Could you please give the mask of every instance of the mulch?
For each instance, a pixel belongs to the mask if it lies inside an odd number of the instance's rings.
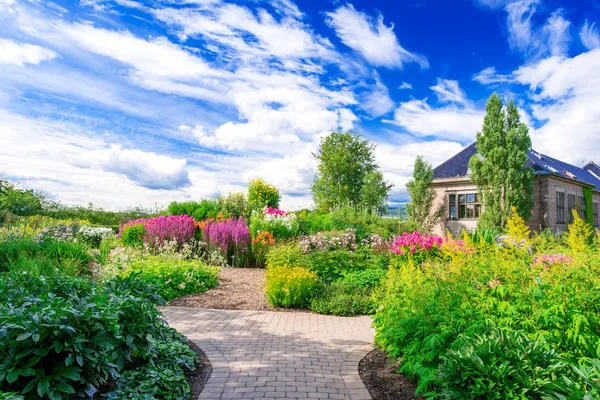
[[[197,308],[237,310],[273,310],[273,308],[268,302],[264,294],[265,282],[265,269],[257,268],[222,268],[218,286],[203,293],[193,294],[175,299],[168,305],[175,306]]]
[[[360,376],[365,386],[369,392],[373,400],[423,400],[422,396],[415,396],[417,384],[400,374],[396,373],[397,368],[390,364],[389,359],[386,354],[379,350],[375,349],[366,355],[360,362],[358,367]]]
[[[195,351],[200,359],[198,366],[195,372],[191,375],[187,379],[191,389],[192,395],[191,399],[197,399],[202,391],[210,376],[212,372],[212,367],[210,362],[208,358],[204,352],[192,341],[188,341],[190,348]]]

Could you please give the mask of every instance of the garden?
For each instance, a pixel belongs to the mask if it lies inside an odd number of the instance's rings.
[[[190,381],[198,370],[201,355],[190,346],[187,339],[168,326],[159,308],[185,296],[214,290],[224,269],[260,269],[265,271],[264,296],[273,308],[305,310],[334,316],[373,315],[377,346],[394,364],[395,371],[416,383],[416,394],[430,399],[600,399],[600,240],[597,232],[573,210],[573,222],[564,234],[530,232],[516,206],[507,211],[505,224],[462,233],[459,237],[430,235],[427,228],[432,198],[426,181],[431,178],[431,166],[417,160],[414,177],[408,185],[411,201],[406,216],[388,217],[381,211],[390,189],[372,159],[372,146],[358,137],[336,132],[325,139],[318,154],[321,164],[314,184],[315,210],[281,210],[279,190],[261,179],[250,180],[247,190],[214,199],[172,203],[162,211],[107,215],[79,208],[48,206],[42,196],[7,183],[0,184],[0,208],[3,224],[0,233],[0,399],[66,399],[89,398],[124,399],[191,399]],[[344,148],[349,146],[362,151],[348,158]],[[362,156],[363,168],[351,168]],[[353,176],[336,176],[339,170]]]

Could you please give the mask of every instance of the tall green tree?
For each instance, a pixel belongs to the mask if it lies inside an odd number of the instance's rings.
[[[531,141],[528,128],[520,119],[517,107],[512,100],[505,109],[498,95],[495,93],[488,99],[482,131],[477,134],[477,146],[478,154],[474,155],[470,161],[470,179],[477,187],[483,203],[483,212],[479,221],[479,226],[483,228],[490,228],[495,227],[503,229],[512,212],[510,208],[515,207],[519,215],[525,219],[530,217],[533,206],[533,172],[531,168],[526,168],[527,154],[531,146]]]
[[[318,159],[318,169],[312,187],[313,199],[318,210],[326,212],[344,206],[359,206],[367,204],[376,208],[387,200],[390,186],[377,176],[369,174],[378,172],[379,168],[374,156],[375,145],[368,140],[351,133],[334,132],[322,139],[317,153],[313,155]],[[362,202],[364,197],[367,203]],[[363,188],[367,182],[367,188]]]
[[[406,211],[408,219],[421,229],[429,233],[442,217],[444,211],[441,206],[434,210],[433,208],[436,195],[435,191],[431,186],[434,174],[432,165],[424,160],[419,154],[415,161],[412,178],[406,185],[410,197],[410,201],[406,206]]]
[[[10,182],[0,180],[0,213],[3,215],[12,214],[20,216],[28,216],[42,213],[45,198],[42,194],[26,189],[22,189]]]
[[[361,197],[361,206],[365,209],[381,215],[386,212],[387,206],[387,201],[389,192],[393,186],[384,180],[383,173],[380,171],[372,171],[365,176],[362,188],[360,193]]]

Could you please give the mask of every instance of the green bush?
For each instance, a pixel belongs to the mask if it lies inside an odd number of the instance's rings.
[[[286,266],[295,267],[303,266],[305,262],[304,257],[299,248],[297,243],[293,242],[279,244],[270,248],[266,256],[266,266],[269,268],[282,267]]]
[[[377,287],[387,272],[385,270],[377,269],[367,269],[363,270],[346,273],[341,281],[347,286],[349,291],[368,291],[369,293]]]
[[[309,305],[317,286],[317,276],[313,273],[302,267],[294,267],[284,266],[282,267],[269,267],[266,274],[266,294],[269,301],[273,306],[289,308],[292,307],[305,307]]]
[[[250,210],[261,210],[267,207],[279,208],[280,194],[276,187],[266,182],[263,179],[259,178],[250,181],[248,185],[248,202]]]
[[[400,359],[399,372],[418,380],[420,393],[431,392],[440,396],[441,391],[461,386],[468,375],[470,382],[485,382],[473,390],[484,390],[486,378],[500,376],[505,365],[510,364],[515,371],[526,371],[536,366],[552,373],[550,366],[537,360],[531,365],[526,358],[553,354],[568,367],[561,370],[564,378],[584,387],[581,376],[573,369],[599,357],[600,332],[594,321],[600,320],[599,296],[600,278],[600,259],[597,253],[577,254],[562,264],[533,263],[533,256],[525,249],[492,245],[480,245],[474,253],[449,259],[428,259],[421,265],[409,261],[388,271],[374,322],[376,329],[376,343],[386,351],[392,359]],[[519,335],[506,338],[522,345],[523,351],[515,343],[512,351],[533,352],[520,358],[517,353],[493,361],[499,370],[476,369],[474,364],[469,367],[471,372],[467,372],[466,361],[459,358],[483,354],[488,348],[501,346],[502,336],[492,334],[492,327],[504,331],[519,331]],[[538,389],[548,376],[536,369],[534,382],[523,382],[511,389],[510,381],[497,381],[504,388],[492,387],[478,398],[495,398],[501,389],[506,394],[498,398],[540,398]],[[458,363],[462,366],[460,378],[450,378],[449,367]],[[524,395],[530,390],[539,394]]]
[[[59,399],[89,397],[85,392],[96,389],[102,396],[114,399],[139,398],[140,388],[147,388],[148,398],[163,392],[168,399],[188,399],[191,390],[185,380],[185,374],[194,371],[197,360],[195,353],[185,346],[186,340],[173,329],[168,328],[157,306],[164,304],[153,288],[132,277],[114,280],[102,285],[87,279],[63,277],[35,277],[29,274],[0,274],[0,386],[3,390],[17,392],[27,399]],[[154,379],[158,376],[171,375],[173,379]]]
[[[204,199],[199,202],[192,201],[184,202],[171,202],[167,209],[169,215],[186,215],[194,217],[196,220],[200,221],[209,218],[216,218],[220,211],[220,207],[217,200],[209,199]]]
[[[346,273],[363,269],[365,268],[365,259],[359,254],[345,250],[332,250],[330,251],[315,251],[305,255],[306,267],[317,274],[320,279],[325,282],[330,282],[338,280]]]
[[[126,276],[134,273],[138,279],[145,283],[156,287],[156,293],[169,302],[175,298],[190,294],[203,292],[215,286],[218,282],[220,269],[217,267],[209,267],[196,260],[186,260],[177,258],[161,256],[151,256],[140,259],[137,259],[132,262],[121,275]]]
[[[43,275],[58,274],[75,276],[88,273],[88,266],[93,260],[89,247],[83,243],[71,241],[53,240],[46,240],[40,241],[26,237],[6,237],[0,240],[0,271],[29,272],[36,275]]]
[[[142,246],[144,243],[144,238],[146,234],[146,229],[144,225],[140,223],[141,224],[137,224],[124,227],[121,233],[121,241],[124,246],[133,247]]]
[[[524,332],[493,329],[483,336],[469,337],[463,339],[464,345],[456,350],[449,349],[441,358],[441,363],[436,376],[439,386],[439,391],[441,399],[473,399],[490,398],[505,399],[514,398],[541,399],[546,396],[560,394],[554,382],[566,371],[565,365],[550,347],[543,342],[530,339]]]

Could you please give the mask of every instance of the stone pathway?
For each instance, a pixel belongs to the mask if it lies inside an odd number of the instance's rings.
[[[243,311],[198,309],[178,307],[168,307],[162,310],[170,325],[196,343],[206,353],[214,370],[199,399],[206,400],[229,399],[324,399],[371,400],[358,373],[358,363],[372,348],[373,334],[370,317],[338,317],[299,312]]]

